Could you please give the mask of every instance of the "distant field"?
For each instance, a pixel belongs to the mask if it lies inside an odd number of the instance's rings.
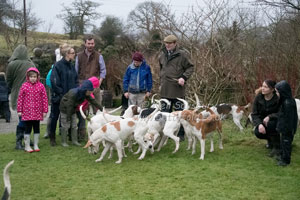
[[[58,34],[39,32],[28,32],[27,41],[28,39],[28,48],[30,52],[38,45],[41,44],[50,43],[54,43],[61,44],[66,43],[70,44],[74,46],[79,46],[83,43],[81,38],[80,40],[80,38],[76,40],[70,40],[68,39],[68,35],[62,34]],[[5,39],[4,39],[3,35],[0,34],[0,56],[4,54],[5,55],[9,55],[12,53],[11,52],[7,47]],[[19,43],[23,43],[24,39],[21,39],[20,38]]]

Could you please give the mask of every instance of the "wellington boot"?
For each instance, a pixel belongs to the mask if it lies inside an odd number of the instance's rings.
[[[86,133],[86,129],[85,128],[83,129],[78,129],[78,141],[81,142],[85,140]]]
[[[67,136],[68,132],[63,128],[61,130],[61,143],[63,147],[68,147],[69,145],[67,143]]]
[[[33,151],[33,150],[30,146],[30,134],[25,134],[24,137],[25,148],[25,152],[32,153]]]
[[[24,146],[22,145],[22,141],[24,137],[24,129],[18,126],[17,125],[16,132],[16,144],[15,149],[20,150],[24,150]]]
[[[73,144],[77,146],[81,146],[80,142],[79,144],[78,141],[78,134],[77,129],[73,129],[72,127],[71,131],[72,143]]]
[[[40,133],[39,135],[39,133],[35,133],[34,136],[34,150],[35,152],[39,152],[40,150],[38,146],[39,140]]]

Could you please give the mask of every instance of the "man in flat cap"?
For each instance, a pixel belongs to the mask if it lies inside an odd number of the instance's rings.
[[[161,98],[166,98],[171,102],[171,106],[168,108],[166,104],[162,104],[162,111],[167,112],[172,112],[173,106],[175,111],[179,110],[183,110],[184,104],[176,98],[185,98],[185,88],[186,82],[192,74],[194,70],[193,64],[191,62],[188,57],[187,52],[184,51],[178,48],[177,41],[177,37],[173,35],[168,35],[164,40],[165,47],[162,51],[159,57],[160,71],[160,92]],[[185,140],[184,139],[184,130],[181,125],[178,135],[181,141]]]

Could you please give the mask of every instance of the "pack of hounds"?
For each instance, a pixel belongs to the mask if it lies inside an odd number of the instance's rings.
[[[210,152],[214,151],[213,135],[216,131],[219,136],[219,148],[223,150],[223,142],[222,121],[226,116],[231,115],[234,122],[241,131],[243,131],[241,120],[246,111],[250,106],[250,104],[242,106],[231,104],[222,104],[210,107],[201,105],[197,96],[195,93],[196,105],[192,110],[187,101],[183,99],[177,99],[183,102],[184,106],[183,111],[176,111],[169,113],[160,111],[162,102],[170,106],[170,102],[166,99],[154,100],[154,95],[152,98],[152,105],[150,108],[142,109],[136,106],[132,105],[128,107],[122,116],[117,116],[110,114],[113,112],[106,112],[105,108],[90,119],[81,110],[81,114],[83,118],[88,120],[88,141],[84,147],[87,148],[89,153],[97,154],[99,151],[99,145],[102,144],[104,148],[96,162],[101,162],[104,158],[108,151],[110,151],[109,159],[111,158],[113,149],[117,149],[118,159],[116,163],[121,163],[123,157],[127,157],[125,151],[125,147],[134,154],[140,154],[139,160],[144,159],[148,149],[152,154],[156,151],[159,152],[167,142],[168,137],[173,140],[175,144],[175,148],[172,153],[176,153],[180,146],[180,139],[177,135],[181,126],[183,126],[185,133],[185,137],[188,141],[187,150],[192,150],[192,155],[196,153],[196,142],[200,141],[200,160],[204,160],[205,152],[205,142],[207,138],[210,139]],[[138,150],[133,153],[132,144],[138,144]],[[129,143],[125,146],[124,144],[125,140]]]

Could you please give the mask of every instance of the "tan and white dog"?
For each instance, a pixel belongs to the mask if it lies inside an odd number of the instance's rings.
[[[96,130],[90,137],[87,143],[84,148],[87,148],[91,146],[98,146],[100,142],[105,141],[106,144],[104,149],[101,154],[100,158],[95,161],[98,162],[102,161],[107,152],[113,144],[116,148],[118,153],[118,160],[116,163],[118,164],[122,162],[123,152],[123,143],[130,135],[134,133],[134,132],[137,127],[139,128],[143,126],[138,126],[139,122],[139,118],[135,117],[133,118],[127,118],[112,122],[106,124],[99,129]],[[152,143],[150,143],[148,148],[152,148]],[[157,108],[155,112],[157,112],[159,108]]]
[[[205,110],[211,114],[205,119],[203,117],[201,113],[197,114],[196,115],[195,111],[187,110],[180,112],[180,119],[190,124],[192,130],[192,134],[200,141],[201,149],[200,159],[204,161],[205,149],[205,141],[207,137],[210,137],[210,152],[213,152],[214,150],[213,138],[212,137],[214,131],[217,131],[219,134],[219,148],[223,150],[223,146],[222,139],[223,141],[222,130],[222,126],[221,121],[218,115],[215,114],[211,109],[207,107]],[[193,150],[192,154],[196,153],[195,152],[196,143],[194,143],[193,146]]]
[[[240,122],[247,108],[249,108],[251,104],[250,103],[244,106],[240,106],[233,104],[227,104],[223,103],[215,106],[210,107],[211,110],[220,117],[221,121],[222,120],[226,117],[231,114],[233,118],[233,120],[236,125],[241,130],[239,131],[243,131],[243,128]],[[202,114],[204,118],[207,118],[210,114],[209,112],[205,111],[203,111]]]

